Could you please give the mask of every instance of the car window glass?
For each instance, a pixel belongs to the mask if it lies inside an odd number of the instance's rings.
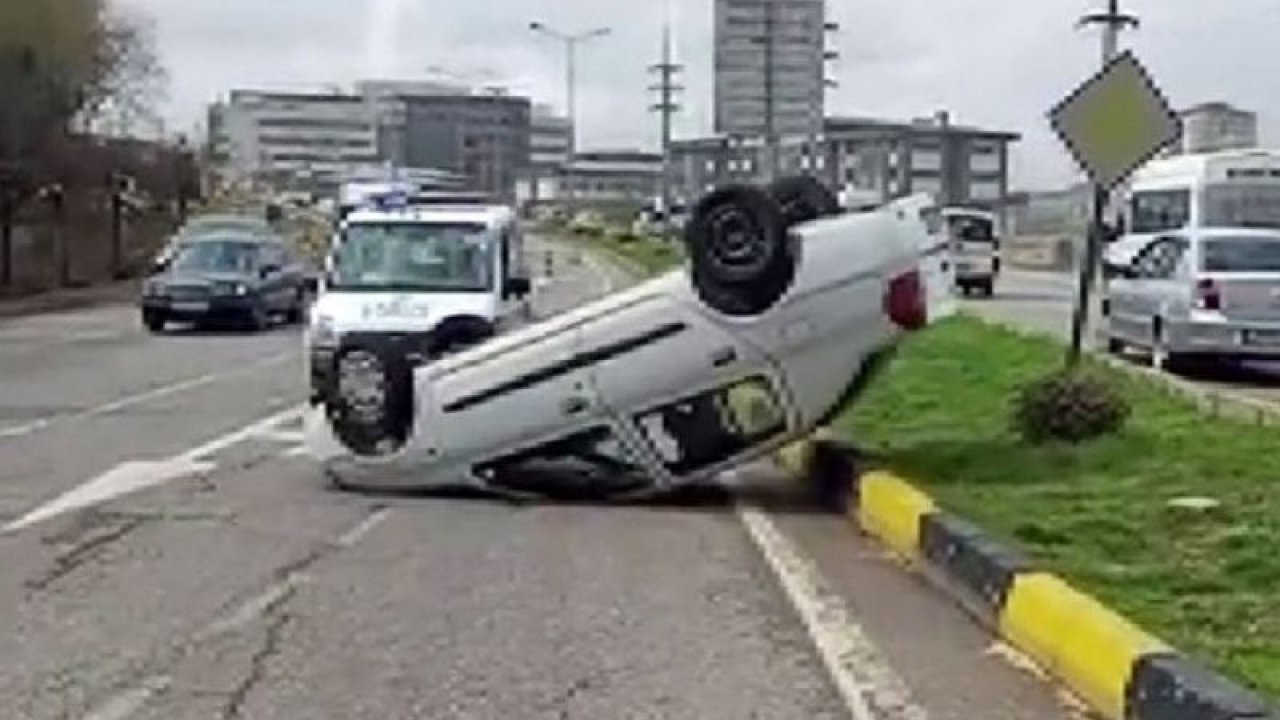
[[[676,474],[690,473],[725,461],[784,430],[786,424],[782,404],[772,384],[764,377],[756,376],[643,411],[635,415],[633,420],[670,471]]]
[[[1145,249],[1135,263],[1139,276],[1144,279],[1166,279],[1174,277],[1181,263],[1186,245],[1185,239],[1171,237],[1166,237],[1154,242]]]

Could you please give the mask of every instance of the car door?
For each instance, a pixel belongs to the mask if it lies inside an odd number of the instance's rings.
[[[664,295],[641,298],[583,325],[583,354],[590,360],[591,380],[599,397],[617,419],[621,434],[634,438],[665,481],[689,480],[709,475],[757,451],[763,445],[785,433],[791,420],[776,370],[764,352],[712,322],[696,309]]]
[[[540,455],[554,454],[586,432],[609,424],[609,415],[594,393],[588,369],[581,356],[578,327],[563,323],[530,327],[493,340],[463,357],[438,360],[428,389],[434,414],[424,420],[432,424],[431,435],[436,438],[436,460],[481,476],[513,473],[513,468]]]
[[[1116,306],[1117,298],[1113,292],[1112,311],[1124,324],[1126,337],[1143,344],[1152,344],[1155,339],[1156,320],[1166,318],[1172,306],[1177,305],[1177,297],[1186,284],[1179,281],[1179,274],[1185,274],[1183,261],[1188,247],[1187,239],[1178,235],[1160,235],[1135,256],[1133,264],[1134,277],[1122,279],[1121,285],[1120,308]]]

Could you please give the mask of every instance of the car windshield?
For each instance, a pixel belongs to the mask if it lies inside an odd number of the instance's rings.
[[[185,235],[198,234],[232,230],[237,231],[267,231],[268,225],[264,222],[256,219],[237,217],[205,217],[193,219],[181,229],[181,234]]]
[[[350,226],[344,231],[334,258],[331,288],[345,290],[398,290],[479,292],[490,289],[492,281],[489,231],[483,224],[405,223],[361,223]]]
[[[1206,272],[1248,273],[1253,272],[1280,272],[1280,238],[1231,237],[1211,239],[1205,242],[1203,254],[1203,265]]]
[[[249,274],[256,271],[260,254],[260,247],[257,243],[236,240],[189,242],[179,247],[173,262],[173,271],[201,273],[206,272]]]
[[[1266,184],[1233,184],[1211,186],[1206,189],[1204,210],[1205,216],[1203,224],[1208,227],[1235,227],[1273,229],[1280,229],[1280,185]]]

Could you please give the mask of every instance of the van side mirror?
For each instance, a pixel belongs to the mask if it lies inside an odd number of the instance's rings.
[[[281,272],[281,266],[274,264],[266,264],[261,267],[259,274],[262,279],[266,279],[276,274]]]
[[[511,277],[506,280],[505,287],[505,296],[521,299],[529,295],[532,289],[532,285],[529,279],[524,277]]]

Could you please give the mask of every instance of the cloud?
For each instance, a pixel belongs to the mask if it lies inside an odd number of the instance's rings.
[[[647,67],[659,58],[663,4],[617,0],[194,0],[118,0],[153,14],[172,76],[170,116],[186,125],[200,118],[207,102],[235,87],[316,87],[328,83],[347,84],[369,76],[422,77],[429,66],[443,66],[486,82],[500,81],[539,100],[564,106],[564,52],[561,45],[527,30],[532,19],[571,32],[609,25],[613,34],[580,47],[577,66],[582,146],[652,145],[658,136]],[[831,111],[907,119],[947,107],[957,122],[1019,131],[1025,135],[1014,154],[1015,183],[1043,187],[1074,180],[1074,168],[1047,126],[1046,113],[1053,104],[1098,68],[1098,32],[1074,28],[1077,17],[1104,4],[1099,0],[828,0],[829,15],[842,26],[838,39],[837,89],[830,96]],[[1274,93],[1274,68],[1280,52],[1280,7],[1275,0],[1122,0],[1143,19],[1143,27],[1125,37],[1177,106],[1222,99],[1263,113],[1264,140],[1280,133],[1280,94]],[[664,0],[672,5],[686,89],[676,132],[696,135],[710,130],[712,0]]]

